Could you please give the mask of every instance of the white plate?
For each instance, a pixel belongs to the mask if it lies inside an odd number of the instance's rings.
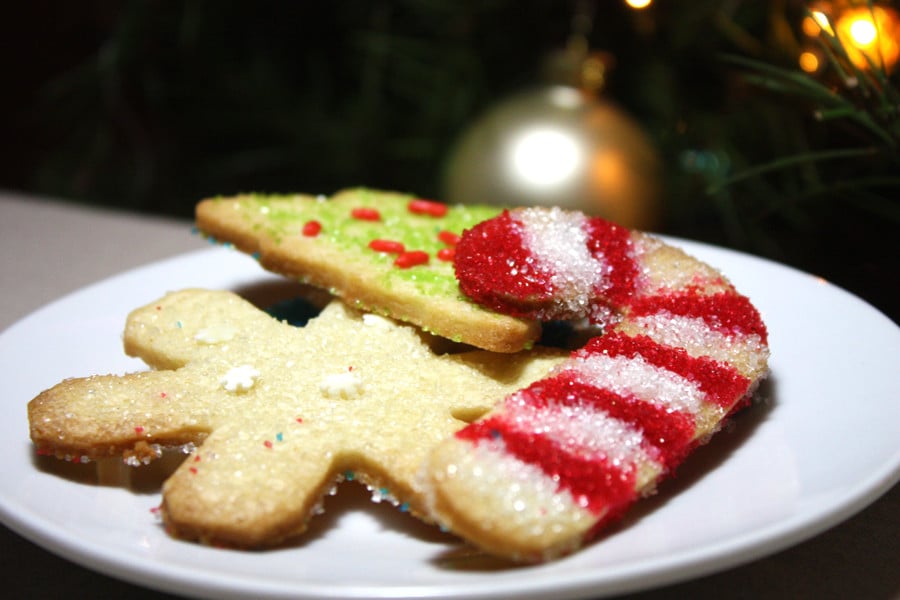
[[[900,479],[900,330],[889,319],[855,297],[815,277],[770,262],[718,248],[678,240],[687,251],[723,270],[762,312],[770,331],[772,376],[761,392],[766,399],[740,414],[732,425],[688,460],[675,479],[664,484],[659,495],[636,506],[625,523],[582,552],[547,565],[515,568],[492,563],[468,552],[462,544],[384,505],[372,504],[356,484],[343,484],[305,538],[293,547],[263,552],[241,552],[204,547],[167,538],[150,510],[160,502],[157,473],[129,487],[79,481],[79,473],[94,467],[58,466],[56,460],[35,460],[28,438],[26,402],[65,377],[142,369],[141,362],[123,356],[120,334],[128,311],[175,289],[191,286],[259,292],[281,280],[263,273],[253,259],[224,248],[209,248],[122,274],[68,296],[32,314],[0,335],[0,360],[6,380],[0,434],[5,474],[0,480],[0,516],[7,525],[33,541],[75,562],[146,586],[193,595],[264,598],[425,596],[432,597],[595,597],[661,585],[733,566],[797,543],[853,515]]]

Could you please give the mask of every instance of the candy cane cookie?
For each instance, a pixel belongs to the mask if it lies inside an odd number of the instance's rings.
[[[653,492],[660,479],[671,473],[692,449],[708,440],[732,412],[746,403],[767,371],[767,330],[756,308],[715,269],[650,235],[632,231],[600,219],[558,209],[530,208],[507,211],[466,231],[456,247],[455,268],[462,291],[483,305],[506,314],[544,320],[585,318],[603,326],[604,334],[593,338],[540,380],[505,397],[486,415],[457,432],[432,450],[420,475],[432,515],[449,529],[491,553],[526,561],[548,560],[577,549],[639,498]]]

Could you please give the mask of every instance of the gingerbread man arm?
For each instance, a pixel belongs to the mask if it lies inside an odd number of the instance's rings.
[[[108,375],[66,380],[43,392],[28,404],[31,437],[38,452],[78,461],[124,455],[131,462],[146,462],[159,456],[162,447],[201,443],[211,429],[210,415],[205,402],[198,402],[197,385],[185,386],[183,377],[174,371],[132,373],[124,376]]]

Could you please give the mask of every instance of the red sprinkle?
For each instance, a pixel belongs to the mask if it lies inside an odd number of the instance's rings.
[[[422,199],[414,199],[409,203],[408,208],[409,211],[415,214],[432,216],[433,217],[442,217],[447,214],[448,208],[445,204],[439,202]]]
[[[438,259],[447,262],[452,262],[454,258],[455,254],[455,248],[451,247],[439,249],[436,255]]]
[[[167,398],[167,393],[165,392],[161,392],[160,395],[161,398]]]
[[[194,467],[190,467],[189,470],[192,474],[196,475],[198,472],[198,470]]]
[[[757,310],[746,297],[734,292],[722,292],[710,295],[704,295],[688,291],[639,298],[631,304],[630,313],[632,317],[644,316],[667,312],[674,315],[701,319],[711,327],[725,333],[741,333],[747,335],[758,334],[763,343],[767,343],[767,330]]]
[[[589,236],[588,243],[588,249],[593,256],[602,256],[610,271],[608,276],[609,288],[605,295],[614,306],[620,306],[629,300],[635,293],[640,272],[640,268],[633,255],[633,243],[628,229],[599,217],[593,217],[587,222],[586,227]]]
[[[273,447],[273,443],[269,440],[265,440],[264,442],[264,446],[271,449]]]
[[[450,246],[456,246],[460,240],[461,236],[453,232],[447,230],[443,230],[438,233],[438,239],[442,242]]]
[[[579,407],[583,410],[602,411],[615,419],[629,423],[643,432],[645,449],[671,469],[678,465],[693,447],[695,425],[691,415],[669,410],[653,403],[640,400],[633,396],[620,394],[579,381],[570,373],[563,373],[558,376],[539,381],[524,390],[518,395],[519,399],[537,407],[542,407],[552,404]]]
[[[144,427],[140,426],[133,427],[136,434],[141,434],[145,431]]]
[[[429,261],[429,256],[425,251],[406,251],[400,254],[394,261],[394,265],[400,268],[408,268],[419,265],[427,264]]]
[[[297,417],[296,420],[296,422],[302,424],[303,422],[303,418],[301,417]]]
[[[199,462],[201,459],[201,457],[198,453],[196,456],[195,454],[194,462]]]
[[[322,231],[322,226],[320,222],[315,220],[311,220],[306,222],[303,226],[302,231],[302,235],[308,237],[315,237]]]
[[[376,209],[367,207],[358,207],[351,210],[351,216],[356,219],[370,221],[378,221],[381,219],[381,215]]]
[[[617,332],[593,338],[576,354],[587,355],[594,353],[603,353],[612,357],[619,356],[634,357],[639,355],[650,364],[667,370],[696,383],[707,396],[708,402],[725,408],[729,407],[747,392],[750,381],[730,365],[704,356],[692,357],[683,349],[661,344],[646,336],[641,335],[633,337]]]
[[[635,498],[635,471],[616,466],[601,456],[579,456],[568,452],[546,436],[516,430],[513,425],[498,415],[471,424],[458,432],[455,437],[473,442],[502,438],[507,453],[525,463],[536,466],[555,481],[560,489],[568,490],[579,504],[597,515],[607,513],[620,514]]]
[[[454,269],[461,291],[476,302],[501,313],[522,317],[534,317],[547,302],[552,300],[552,273],[533,268],[534,256],[524,241],[521,223],[515,220],[509,211],[505,211],[498,216],[480,223],[463,233],[454,257]],[[530,273],[525,276],[526,269]]]
[[[400,242],[392,240],[382,239],[376,239],[369,242],[368,247],[373,250],[380,252],[396,254],[402,254],[405,250],[405,246]]]

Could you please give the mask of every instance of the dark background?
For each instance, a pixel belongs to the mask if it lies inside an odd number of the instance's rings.
[[[848,119],[818,120],[816,102],[796,91],[767,89],[748,80],[748,68],[726,58],[738,55],[778,69],[795,70],[798,49],[807,42],[800,28],[806,3],[798,1],[657,0],[647,11],[636,11],[615,0],[594,2],[492,0],[484,2],[440,0],[303,2],[139,1],[88,0],[83,2],[20,2],[4,9],[1,29],[3,91],[0,95],[0,131],[6,151],[0,166],[0,188],[22,190],[70,201],[147,213],[189,217],[198,198],[247,191],[328,193],[355,185],[410,191],[440,199],[442,179],[452,145],[475,117],[517,91],[542,83],[541,66],[550,54],[563,48],[573,32],[573,16],[585,7],[593,10],[589,47],[607,52],[616,60],[603,93],[641,124],[663,160],[658,231],[736,248],[819,274],[863,297],[897,320],[895,232],[900,218],[897,116],[877,113],[877,103],[852,98],[860,114],[883,120],[880,139]],[[823,152],[847,148],[870,149],[863,157],[815,160]],[[840,94],[849,92],[827,71],[814,77]],[[809,156],[780,169],[758,169],[779,158]]]

